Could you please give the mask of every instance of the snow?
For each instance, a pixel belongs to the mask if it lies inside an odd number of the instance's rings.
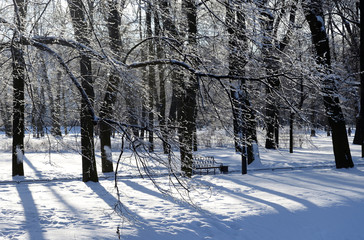
[[[356,240],[363,239],[364,231],[362,224],[364,220],[364,161],[360,156],[360,146],[351,146],[353,157],[356,167],[352,169],[335,169],[330,137],[322,135],[311,139],[312,143],[300,148],[295,148],[291,155],[286,148],[278,151],[260,148],[260,164],[249,166],[248,175],[241,175],[241,157],[229,148],[219,147],[200,149],[199,155],[214,156],[216,161],[229,166],[229,174],[203,175],[194,175],[190,184],[194,187],[190,193],[190,202],[182,201],[179,195],[170,196],[160,193],[148,179],[140,178],[132,164],[131,154],[126,152],[118,181],[122,208],[117,203],[117,192],[114,186],[113,174],[100,174],[100,183],[82,183],[81,178],[81,158],[78,153],[64,151],[56,153],[40,152],[25,150],[24,163],[25,177],[11,177],[11,155],[9,150],[0,150],[0,239],[63,239],[118,239],[117,229],[120,228],[121,239],[145,239],[152,240],[175,239],[209,239],[280,240],[301,239]],[[168,177],[162,175],[157,177],[158,183],[163,186],[168,185]],[[5,136],[0,138],[0,147],[7,145]],[[101,170],[100,153],[97,153],[98,170]],[[118,152],[113,152],[113,159],[117,159]],[[119,217],[120,209],[124,217]]]
[[[110,147],[105,145],[104,148],[105,153],[106,157],[106,161],[107,160],[111,162],[112,162],[112,151]]]
[[[325,32],[325,26],[324,19],[320,16],[316,16],[317,21],[320,22],[321,26],[320,30],[323,32]]]
[[[16,146],[16,147],[17,163],[19,164],[23,163],[24,159],[24,156],[22,151],[20,147],[18,146]]]

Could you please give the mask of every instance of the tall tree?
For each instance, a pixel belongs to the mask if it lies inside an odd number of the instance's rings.
[[[361,156],[363,159],[364,155],[364,105],[364,0],[360,0],[360,94],[360,116],[359,114],[360,124],[361,128],[356,131],[360,131],[362,150]]]
[[[170,43],[173,44],[174,48],[181,52],[182,52],[182,45],[180,44],[182,36],[182,34],[178,32],[177,24],[172,14],[172,6],[171,1],[165,0],[158,1],[160,9],[161,15],[160,15],[162,26],[163,36],[171,39]],[[170,128],[170,133],[174,133],[175,128],[173,127],[176,123],[178,113],[176,107],[181,106],[182,100],[182,83],[184,80],[184,75],[182,71],[178,69],[173,69],[170,75],[172,94],[170,106],[168,113],[169,114],[166,118],[165,125]],[[163,132],[166,140],[167,139],[168,131],[166,127]],[[165,143],[164,149],[167,154],[169,150]],[[163,101],[162,94],[159,100]],[[161,109],[163,109],[163,105],[161,105]]]
[[[0,114],[2,121],[4,125],[5,134],[7,137],[11,137],[12,135],[12,131],[11,112],[11,107],[9,103],[7,102],[9,94],[5,89],[2,99],[0,101]]]
[[[229,38],[229,75],[242,78],[238,80],[232,80],[230,83],[230,96],[232,108],[235,145],[236,151],[241,152],[242,156],[242,173],[245,174],[247,170],[247,164],[253,163],[255,154],[253,145],[256,144],[257,139],[255,126],[256,128],[254,113],[249,99],[245,77],[245,66],[247,63],[247,57],[246,57],[248,46],[246,34],[246,27],[245,14],[243,11],[243,1],[236,1],[236,5],[227,1],[226,8],[226,23],[228,28]]]
[[[156,75],[155,70],[155,66],[151,65],[149,66],[148,67],[148,102],[148,126],[149,130],[148,132],[149,148],[149,152],[153,152],[154,150],[154,135],[153,131],[154,125],[154,107],[155,89]],[[147,4],[146,13],[146,26],[147,32],[146,36],[151,39],[153,37],[152,24],[153,7],[152,2],[148,2]],[[148,44],[148,60],[153,60],[155,55],[154,41],[149,41]],[[154,24],[156,24],[155,21]]]
[[[323,79],[322,82],[322,89],[324,105],[329,124],[332,131],[332,137],[336,166],[338,168],[348,168],[354,166],[351,155],[348,140],[344,115],[341,108],[337,92],[337,88],[335,84],[335,77],[332,73],[329,40],[326,32],[322,2],[322,0],[304,0],[302,3],[305,16],[310,28],[312,37],[312,42],[315,48],[317,55],[317,62],[321,67],[319,70]]]
[[[88,108],[87,103],[83,97],[81,103],[81,111],[80,116],[81,120],[81,142],[82,164],[83,182],[92,181],[97,182],[98,180],[95,157],[94,140],[94,124]],[[87,11],[82,1],[83,0],[68,0],[68,5],[69,7],[76,40],[84,45],[89,46],[89,40],[91,37],[91,30],[88,22]],[[85,53],[81,52],[80,71],[82,80],[81,84],[90,100],[93,101],[94,97],[92,69],[91,58]]]
[[[163,65],[158,65],[159,89],[159,96],[158,101],[157,108],[159,115],[158,119],[161,133],[164,139],[167,139],[166,113],[166,82],[165,69]],[[163,46],[162,37],[162,19],[163,19],[161,11],[155,11],[154,16],[155,36],[158,37],[156,44],[156,55],[159,60],[165,57]],[[165,154],[168,154],[169,152],[167,141],[163,141],[163,149]],[[159,8],[162,9],[161,1],[159,1]]]
[[[19,41],[14,41],[11,47],[12,59],[12,65],[13,69],[12,73],[13,77],[13,134],[12,155],[12,175],[15,176],[17,175],[22,176],[24,175],[23,161],[24,147],[24,136],[25,132],[24,111],[25,105],[24,92],[26,72],[26,68],[23,50],[23,48]],[[25,29],[25,20],[27,9],[27,0],[15,0],[14,3],[15,19],[17,30],[18,31],[14,31],[14,39],[19,38],[23,33]]]
[[[124,0],[121,1],[117,0],[112,0],[108,1],[107,0],[108,8],[107,25],[108,29],[109,41],[110,48],[115,57],[118,58],[121,52],[121,34],[120,30],[121,20],[121,15],[119,11],[119,7],[124,6]],[[102,172],[113,172],[113,166],[111,150],[111,140],[112,130],[110,125],[104,121],[100,121],[100,140],[101,152],[102,168]],[[116,100],[116,90],[119,84],[120,80],[119,74],[116,70],[111,70],[112,72],[109,77],[109,79],[106,90],[105,96],[100,108],[100,116],[102,119],[107,118],[111,119],[114,105]]]
[[[179,109],[178,117],[180,126],[179,130],[180,144],[181,162],[182,170],[188,178],[192,176],[192,168],[193,146],[193,135],[195,130],[196,118],[196,107],[197,103],[196,101],[197,93],[199,86],[198,80],[196,76],[190,74],[189,78],[188,75],[183,83],[183,100]],[[187,0],[183,2],[183,8],[185,12],[187,21],[187,31],[188,45],[194,56],[196,54],[197,42],[197,6],[195,0]]]
[[[263,31],[262,46],[262,50],[264,61],[264,66],[268,75],[266,87],[266,116],[265,120],[266,126],[266,140],[265,147],[269,149],[273,149],[278,148],[279,140],[279,117],[278,98],[276,98],[275,92],[277,92],[280,86],[280,80],[276,75],[278,71],[279,67],[279,62],[276,54],[273,35],[274,35],[274,16],[272,11],[268,6],[268,0],[259,0],[256,2],[260,12],[260,23]]]
[[[51,80],[50,80],[48,75],[46,61],[45,57],[46,58],[47,57],[42,54],[40,57],[40,72],[41,70],[40,76],[46,85],[49,102],[52,121],[52,126],[51,133],[55,136],[62,136],[60,122],[60,112],[59,108],[60,98],[60,93],[57,91],[55,99],[54,97],[52,89]],[[59,83],[61,75],[59,72],[58,74],[56,74],[57,79],[57,83]],[[43,107],[45,103],[43,101]]]

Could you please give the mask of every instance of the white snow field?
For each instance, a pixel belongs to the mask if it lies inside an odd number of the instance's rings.
[[[292,155],[285,150],[275,151],[260,150],[261,163],[250,167],[247,175],[240,175],[240,157],[230,148],[217,148],[200,150],[199,155],[214,156],[217,161],[229,166],[229,174],[194,175],[190,184],[194,186],[190,193],[189,203],[179,199],[178,194],[173,197],[164,195],[157,190],[149,179],[140,178],[135,170],[126,167],[132,162],[123,161],[118,182],[123,206],[122,213],[126,217],[120,217],[114,210],[117,197],[113,175],[99,173],[100,183],[81,182],[81,158],[79,154],[69,151],[52,152],[51,156],[40,142],[37,152],[26,152],[24,158],[25,177],[11,177],[11,155],[9,149],[10,140],[1,136],[0,169],[0,239],[64,240],[81,239],[119,239],[117,232],[119,227],[120,239],[145,239],[151,240],[178,239],[195,240],[199,239],[280,240],[364,240],[364,162],[360,155],[360,146],[351,146],[352,154],[356,167],[352,169],[335,169],[330,137],[322,135],[312,139],[312,143],[297,149]],[[168,176],[162,175],[156,177],[158,184],[165,186],[169,185]],[[100,153],[97,153],[98,168],[100,172]],[[113,158],[117,159],[119,153],[115,151]]]

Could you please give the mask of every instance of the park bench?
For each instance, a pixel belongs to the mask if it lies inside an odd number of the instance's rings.
[[[193,173],[199,172],[197,173],[201,174],[204,173],[209,174],[209,171],[213,171],[214,174],[216,174],[216,169],[220,169],[220,173],[227,173],[228,171],[228,166],[225,166],[221,163],[217,163],[214,158],[213,156],[193,156],[193,162],[192,167]]]

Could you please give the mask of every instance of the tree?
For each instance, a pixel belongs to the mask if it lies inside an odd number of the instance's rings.
[[[154,125],[154,106],[156,86],[155,85],[156,79],[155,66],[150,65],[148,68],[147,78],[148,86],[148,99],[147,103],[148,115],[148,129],[149,151],[152,152],[154,151],[154,131],[153,133]],[[151,2],[148,2],[146,9],[146,26],[147,32],[146,37],[152,39],[153,35],[152,27],[152,23],[153,7]],[[154,41],[148,41],[148,60],[150,61],[154,59],[155,54]],[[155,25],[159,23],[154,22]]]
[[[12,156],[12,175],[15,176],[17,175],[22,176],[24,175],[23,163],[24,145],[25,120],[24,117],[24,91],[26,72],[26,66],[24,57],[23,48],[18,40],[11,45],[12,61],[13,73],[12,71],[13,79],[13,130],[12,137],[13,135]],[[25,31],[25,20],[27,9],[27,0],[16,0],[14,2],[15,20],[17,29],[14,32],[14,40],[15,38],[19,39],[21,34]]]
[[[233,121],[235,144],[236,151],[240,152],[242,156],[242,171],[244,175],[247,170],[247,165],[251,163],[255,160],[254,143],[255,145],[257,140],[256,133],[256,127],[254,111],[250,103],[247,84],[245,79],[241,78],[240,80],[230,80],[230,96],[232,108]],[[236,76],[245,77],[245,66],[247,63],[247,54],[248,44],[246,34],[246,29],[245,14],[243,11],[243,2],[240,1],[231,6],[228,0],[226,7],[226,23],[228,28],[229,38],[229,75]]]
[[[121,32],[120,34],[121,17],[119,11],[119,6],[124,6],[124,1],[120,2],[117,0],[107,1],[108,7],[108,13],[107,22],[108,32],[110,44],[110,48],[113,54],[118,58],[121,53]],[[102,172],[113,172],[113,166],[111,150],[111,138],[112,130],[110,124],[104,121],[100,121],[100,137],[101,152],[102,168]],[[106,91],[103,102],[101,104],[100,113],[100,117],[109,119],[112,118],[113,109],[116,99],[116,90],[118,86],[120,81],[119,72],[113,69],[109,77],[109,82],[107,85]]]
[[[92,117],[90,115],[87,103],[83,97],[81,103],[80,122],[81,120],[81,145],[82,161],[83,181],[85,182],[89,181],[98,182],[98,178],[97,174],[96,165],[94,143],[94,129],[93,131],[94,123]],[[91,32],[85,7],[81,0],[68,0],[69,7],[75,36],[77,41],[87,46],[89,45],[89,40],[91,36]],[[80,70],[82,81],[82,86],[85,92],[91,101],[91,105],[94,98],[92,70],[91,57],[86,54],[81,52]]]
[[[166,106],[167,102],[166,93],[166,81],[165,70],[164,66],[160,65],[158,66],[159,78],[159,100],[157,105],[157,109],[159,114],[158,121],[159,119],[159,127],[163,138],[167,139],[168,135],[168,132],[166,124]],[[162,29],[163,18],[161,10],[158,12],[154,10],[154,17],[155,35],[158,39],[156,42],[156,57],[161,60],[165,55],[163,46],[162,35],[163,27]],[[167,141],[163,141],[163,148],[164,154],[168,154],[169,152]],[[163,0],[158,2],[159,9],[163,9]]]
[[[279,62],[277,57],[273,40],[274,40],[274,16],[272,12],[267,5],[269,1],[265,0],[260,0],[256,2],[261,15],[260,21],[262,28],[262,51],[264,60],[264,66],[268,75],[266,89],[266,120],[265,118],[266,126],[266,140],[265,147],[268,149],[274,149],[278,148],[279,142],[279,119],[278,98],[276,98],[275,92],[277,92],[280,86],[280,82],[279,77],[275,76],[277,74],[279,67]]]
[[[336,166],[338,168],[348,168],[354,166],[351,156],[347,135],[345,121],[344,117],[337,94],[337,89],[335,85],[335,77],[332,73],[331,66],[331,62],[329,42],[326,32],[324,20],[324,15],[322,7],[322,0],[312,0],[310,1],[306,0],[302,1],[305,17],[310,27],[312,38],[312,42],[315,48],[317,55],[317,63],[322,67],[318,69],[321,74],[322,82],[322,91],[324,104],[330,127],[332,130],[332,137]]]
[[[360,0],[360,94],[360,111],[359,115],[360,123],[361,128],[357,130],[361,136],[361,143],[362,147],[361,149],[362,151],[361,156],[363,159],[364,155],[364,137],[363,139],[364,133],[364,83],[364,1]]]
[[[162,131],[163,136],[164,135],[166,140],[167,140],[171,138],[169,135],[175,132],[175,128],[172,126],[176,124],[177,116],[177,106],[180,106],[182,101],[181,83],[183,82],[184,75],[181,70],[177,69],[173,69],[170,75],[171,75],[170,79],[172,87],[172,94],[169,111],[167,117],[167,112],[165,109],[165,122],[160,122],[160,126],[166,125]],[[160,20],[161,18],[163,36],[169,39],[171,39],[170,44],[181,53],[181,35],[178,31],[177,24],[174,20],[173,22],[172,10],[171,12],[172,6],[169,0],[162,0],[158,1],[160,10]],[[168,145],[166,141],[164,141],[164,152],[169,153]],[[161,113],[163,110],[163,108],[167,109],[167,104],[161,102]],[[165,83],[163,78],[160,79],[162,85]],[[163,94],[161,94],[160,101],[167,98],[163,98]],[[164,90],[163,86],[159,87]],[[163,113],[160,114],[163,116]],[[160,54],[160,52],[157,53]]]
[[[51,131],[52,135],[56,136],[61,137],[62,135],[60,124],[60,94],[58,90],[54,99],[52,88],[51,81],[52,80],[50,80],[47,72],[47,68],[45,56],[41,53],[40,60],[40,72],[41,70],[40,76],[44,82],[46,87],[49,100],[50,109],[52,122],[52,127]],[[58,73],[56,76],[57,80],[57,84],[61,81],[59,79],[62,75]],[[43,101],[42,104],[45,109],[45,101]]]
[[[196,101],[197,93],[199,86],[198,80],[196,76],[190,74],[189,78],[188,75],[183,83],[183,88],[182,101],[181,106],[178,111],[179,132],[180,144],[181,162],[182,170],[186,175],[187,177],[191,177],[192,173],[193,143],[193,135],[195,130],[196,118]],[[188,45],[192,52],[193,57],[196,53],[197,43],[196,36],[197,38],[197,9],[196,4],[194,0],[187,0],[183,2],[183,7],[185,11],[187,22],[187,31]]]

